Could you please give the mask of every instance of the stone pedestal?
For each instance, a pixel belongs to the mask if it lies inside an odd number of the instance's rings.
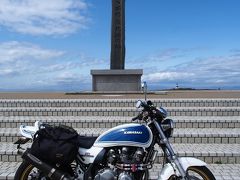
[[[141,77],[143,73],[143,69],[130,69],[128,70],[91,70],[92,80],[92,87],[93,91],[141,91]]]

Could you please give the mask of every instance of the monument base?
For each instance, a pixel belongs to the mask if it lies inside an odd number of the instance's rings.
[[[128,70],[91,70],[92,80],[92,90],[95,91],[141,91],[141,77],[143,73],[143,69],[130,69]]]

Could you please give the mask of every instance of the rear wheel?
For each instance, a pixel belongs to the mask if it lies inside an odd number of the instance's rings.
[[[31,164],[29,162],[25,161],[23,161],[17,170],[15,176],[14,175],[14,180],[35,180],[40,179],[45,177],[45,179],[49,179],[43,175],[40,171]]]
[[[211,171],[205,166],[192,166],[187,169],[187,174],[188,180],[215,180],[215,178]],[[170,180],[175,180],[179,179],[178,177],[174,176],[173,176],[168,179]]]

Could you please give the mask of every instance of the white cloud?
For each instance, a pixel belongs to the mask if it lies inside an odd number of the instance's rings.
[[[155,63],[155,66],[146,65],[144,69],[145,74],[142,79],[148,81],[150,85],[154,86],[154,88],[158,88],[159,84],[161,85],[161,88],[170,88],[174,87],[177,82],[183,87],[202,88],[226,88],[224,89],[240,88],[240,73],[239,69],[240,65],[240,56],[232,56],[232,51],[229,55],[221,56],[211,56],[203,58],[195,58],[185,63],[181,64],[177,64],[169,66],[164,69],[162,68],[161,63],[164,65],[164,62]],[[178,53],[176,52],[172,52],[172,57]],[[238,52],[235,49],[234,53]]]
[[[70,82],[74,81],[79,80],[78,76],[76,76],[78,75],[71,72],[67,71],[64,72],[60,73],[56,78],[58,82]]]
[[[0,77],[9,78],[12,80],[8,80],[14,82],[14,78],[19,78],[24,75],[28,75],[29,78],[33,77],[37,74],[41,72],[45,68],[45,72],[53,72],[51,71],[55,68],[51,68],[47,69],[48,66],[56,59],[63,56],[65,52],[56,50],[46,49],[33,44],[22,42],[14,41],[12,41],[8,42],[0,43]],[[7,81],[7,79],[4,80]]]
[[[0,25],[4,26],[13,31],[25,34],[38,35],[64,35],[76,32],[78,30],[84,29],[87,25],[88,19],[84,14],[88,7],[87,3],[83,0],[1,0],[0,7]]]
[[[200,78],[204,78],[207,79],[205,80],[218,78],[219,79],[226,79],[230,77],[235,77],[240,75],[239,66],[240,68],[240,58],[229,56],[223,56],[219,57],[211,57],[199,60],[193,60],[192,62],[177,66],[174,67],[173,70],[177,70],[183,72],[193,72],[199,76],[196,77]]]
[[[48,72],[53,72],[62,71],[66,70],[73,69],[80,66],[80,65],[81,64],[72,62],[60,63],[60,62],[56,64],[50,64],[47,66],[43,66],[39,67],[39,72],[45,73]]]
[[[78,72],[66,71],[61,71],[63,72],[59,72],[52,74],[50,77],[49,75],[40,77],[34,77],[35,81],[31,82],[31,86],[40,88],[39,87],[43,89],[54,89],[59,91],[63,90],[70,91],[77,91],[81,89],[86,89],[86,87],[89,87],[90,77],[90,76],[85,75]]]
[[[0,90],[36,90],[61,90],[72,91],[86,88],[90,88],[91,77],[90,74],[90,68],[95,65],[96,66],[102,65],[103,60],[99,60],[95,58],[90,57],[78,52],[77,54],[69,53],[52,49],[49,49],[25,42],[12,41],[0,43]]]
[[[4,69],[0,69],[0,76],[11,76],[17,74],[17,73],[18,72],[13,69],[8,68]]]
[[[33,44],[21,42],[13,41],[8,42],[0,43],[0,64],[10,62],[14,62],[18,60],[24,60],[33,59],[44,60],[58,57],[63,55],[64,53],[65,52],[60,51],[45,49]]]
[[[193,74],[195,73],[181,72],[160,72],[156,73],[152,73],[148,74],[143,77],[144,80],[152,82],[165,81],[174,81],[182,79],[189,78],[195,75]]]

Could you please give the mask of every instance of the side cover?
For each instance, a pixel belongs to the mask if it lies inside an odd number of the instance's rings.
[[[113,128],[107,131],[100,136],[99,136],[97,140],[95,141],[94,146],[99,147],[103,147],[122,146],[136,146],[145,148],[149,147],[152,141],[153,136],[151,131],[150,128],[144,125],[138,124],[125,124]]]

